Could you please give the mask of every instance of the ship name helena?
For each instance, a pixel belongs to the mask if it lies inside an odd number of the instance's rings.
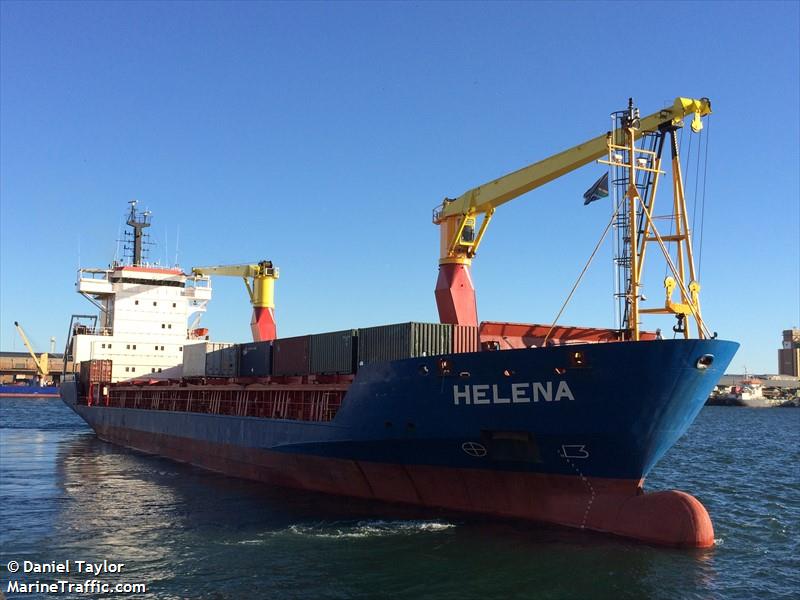
[[[553,381],[528,383],[526,382],[510,384],[510,388],[499,389],[499,384],[453,385],[453,405],[508,404],[537,402],[541,401],[550,402],[564,399],[574,401],[574,396],[566,381],[559,381],[554,393]]]

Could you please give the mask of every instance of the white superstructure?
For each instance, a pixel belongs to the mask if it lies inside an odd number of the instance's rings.
[[[209,276],[188,276],[179,269],[171,269],[142,265],[122,265],[107,269],[82,269],[78,271],[77,291],[89,299],[101,312],[95,328],[76,326],[72,332],[69,353],[75,363],[96,359],[112,359],[112,382],[142,377],[163,378],[177,378],[181,376],[184,345],[205,341],[205,331],[195,329],[200,316],[205,310],[212,293]],[[189,326],[189,318],[194,315],[193,323]]]

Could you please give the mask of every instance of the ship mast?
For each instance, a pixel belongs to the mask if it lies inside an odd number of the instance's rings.
[[[625,339],[638,341],[640,336],[640,316],[644,314],[673,314],[678,321],[672,330],[686,338],[690,337],[689,319],[694,318],[698,338],[712,337],[701,316],[699,297],[700,285],[697,279],[676,133],[683,125],[682,119],[661,122],[655,131],[647,131],[643,129],[638,109],[630,98],[627,110],[612,113],[614,131],[607,134],[608,159],[598,161],[611,167],[611,180],[615,194],[616,226],[618,237],[615,252],[615,261],[618,271],[617,296],[620,301],[620,323]],[[662,308],[641,308],[641,284],[647,246],[655,242],[661,250],[670,274],[664,278],[665,300]],[[672,213],[664,217],[674,226],[670,235],[661,235],[654,223],[654,207],[660,176],[666,174],[662,169],[662,153],[668,138],[671,155],[673,200]],[[710,112],[710,102],[702,100],[708,107],[695,113],[690,127],[697,134],[703,129],[700,114]],[[677,289],[681,299],[676,302],[671,298]],[[674,244],[674,260],[667,244]]]
[[[128,202],[131,206],[126,223],[133,229],[133,247],[132,266],[139,266],[142,264],[143,252],[143,230],[151,225],[150,220],[150,211],[136,212],[137,200],[132,200]]]

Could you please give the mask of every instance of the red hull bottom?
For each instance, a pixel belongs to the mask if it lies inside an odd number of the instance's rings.
[[[613,534],[659,545],[700,548],[713,546],[713,527],[707,511],[697,499],[683,492],[667,491],[644,494],[639,481],[470,469],[446,468],[431,466],[390,464],[300,455],[213,443],[194,439],[98,425],[96,431],[101,439],[138,450],[163,456],[229,475],[280,486],[353,497],[403,503],[543,522]]]

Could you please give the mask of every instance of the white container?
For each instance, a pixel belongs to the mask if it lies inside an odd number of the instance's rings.
[[[185,344],[183,348],[183,377],[204,377],[206,372],[206,355],[210,350],[211,343],[207,342],[201,342],[192,344]]]
[[[204,342],[184,345],[183,354],[183,377],[235,377],[238,363],[238,350],[233,343]]]

